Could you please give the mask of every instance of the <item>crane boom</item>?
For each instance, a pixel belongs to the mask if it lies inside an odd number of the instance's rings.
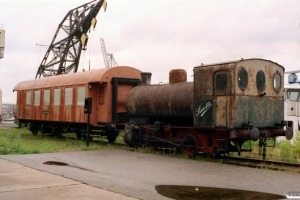
[[[106,68],[109,68],[109,63],[108,62],[106,49],[105,45],[104,40],[103,38],[100,38],[100,41],[103,55],[104,63]]]
[[[35,78],[37,78],[49,76],[69,73],[73,70],[74,73],[77,72],[78,68],[81,51],[86,49],[87,42],[88,40],[87,33],[91,26],[95,27],[96,23],[96,17],[102,6],[105,12],[107,4],[105,0],[101,0],[96,3],[92,3],[96,1],[96,0],[90,2],[78,7],[71,10],[67,14],[59,25],[57,30],[47,51],[39,67]],[[59,36],[63,36],[62,39],[58,39]]]
[[[114,58],[113,54],[109,54],[107,53],[105,45],[104,40],[103,38],[100,38],[100,41],[103,55],[105,66],[106,68],[110,68],[113,67],[118,66],[118,65],[115,59]]]

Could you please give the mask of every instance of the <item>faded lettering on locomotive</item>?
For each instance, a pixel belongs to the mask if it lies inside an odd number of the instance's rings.
[[[212,100],[197,100],[196,103],[196,111],[195,109],[196,123],[199,124],[207,124],[212,125],[213,121],[213,111],[212,104],[213,106]]]

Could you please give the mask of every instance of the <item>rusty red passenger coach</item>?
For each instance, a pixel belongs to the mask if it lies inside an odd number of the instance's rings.
[[[168,84],[151,84],[151,73],[142,73],[137,69],[129,67],[118,67],[46,78],[38,80],[20,82],[13,90],[18,92],[17,107],[17,117],[20,123],[29,123],[31,131],[35,134],[40,130],[44,132],[51,131],[57,134],[70,130],[76,132],[78,137],[85,135],[86,118],[83,110],[84,98],[92,97],[91,131],[107,137],[110,142],[114,142],[118,132],[124,130],[123,139],[130,146],[148,146],[174,148],[190,156],[194,156],[201,151],[215,156],[223,153],[247,151],[241,147],[246,142],[259,140],[259,145],[264,159],[266,155],[267,140],[274,140],[279,136],[284,136],[288,139],[293,138],[293,124],[289,121],[284,121],[284,68],[280,65],[271,61],[262,59],[246,59],[235,61],[204,65],[194,67],[194,82],[187,82],[185,70],[179,69],[171,70]]]
[[[86,131],[87,116],[84,113],[84,103],[86,97],[92,97],[92,112],[90,116],[90,123],[93,127],[93,131],[99,132],[113,142],[118,134],[115,130],[114,126],[112,122],[121,121],[127,119],[125,107],[126,94],[134,87],[140,83],[140,70],[131,67],[123,66],[119,67],[101,69],[55,76],[21,82],[15,86],[14,91],[17,91],[17,118],[20,123],[28,123],[33,134],[37,134],[39,130],[44,133],[50,132],[56,135],[60,135],[64,132],[75,131],[79,139]]]

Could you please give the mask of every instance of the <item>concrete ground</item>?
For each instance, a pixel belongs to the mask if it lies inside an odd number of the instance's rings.
[[[6,185],[2,180],[10,180],[11,187],[18,187],[19,183],[25,191],[26,185],[30,185],[34,189],[44,188],[45,189],[54,187],[56,195],[50,197],[61,195],[71,196],[74,199],[80,199],[90,193],[92,194],[90,190],[84,191],[77,190],[77,187],[93,188],[93,191],[99,191],[98,195],[105,195],[106,190],[125,195],[117,198],[133,197],[138,199],[165,200],[170,199],[163,196],[157,192],[156,188],[161,185],[194,186],[198,188],[205,187],[231,189],[243,191],[245,195],[252,191],[280,195],[284,197],[288,192],[300,192],[300,174],[295,174],[286,172],[282,172],[244,167],[186,159],[174,158],[167,156],[162,156],[147,154],[125,150],[97,150],[93,151],[67,152],[43,154],[13,155],[6,155],[0,156],[0,160],[5,158],[6,162],[2,161],[3,165],[13,166],[17,168],[6,175],[5,172],[12,167],[6,167],[6,171],[0,166],[0,189]],[[65,166],[49,165],[43,164],[46,162],[52,162],[65,163]],[[53,177],[47,173],[58,175],[53,178],[55,182],[48,182],[49,177]],[[37,192],[38,196],[50,194],[45,192]],[[29,172],[34,169],[38,169],[31,176]],[[24,168],[20,165],[26,166],[31,168]],[[9,187],[5,191],[10,192]],[[0,193],[0,199],[4,193]],[[63,188],[66,186],[69,190]],[[75,196],[82,194],[80,197]]]
[[[116,193],[90,186],[81,182],[65,178],[64,177],[55,175],[37,170],[9,161],[0,158],[0,199],[7,200],[42,200],[40,199],[47,200],[63,200],[85,199],[92,200],[106,199],[123,200],[134,200],[135,198],[130,197],[120,194]]]
[[[88,185],[82,182],[66,178],[62,176],[56,175],[31,168],[22,165],[11,161],[5,160],[0,158],[0,200],[7,200],[5,199],[14,200],[49,200],[59,200],[63,199],[66,200],[83,199],[94,200],[105,199],[128,200],[134,200],[135,198],[113,192]],[[6,122],[2,122],[0,125],[0,129],[9,129],[17,127],[16,123]]]
[[[246,199],[246,195],[252,192],[258,192],[279,195],[283,198],[289,192],[300,192],[300,174],[242,167],[223,164],[162,156],[141,153],[130,150],[99,150],[95,151],[66,152],[43,154],[13,155],[4,155],[0,156],[0,200],[5,199],[26,199],[30,200],[41,199],[49,199],[53,200],[58,199],[71,200],[84,199],[138,199],[165,200],[170,199],[158,193],[157,188],[166,188],[171,192],[171,186],[177,186],[182,187],[191,186],[200,191],[200,188],[212,188],[215,193],[224,189],[225,193],[237,194],[234,190],[243,191],[243,195],[238,199]],[[47,162],[53,162],[64,163],[67,165],[46,165]],[[0,127],[7,128],[10,126],[5,124]],[[206,199],[211,199],[211,195]]]

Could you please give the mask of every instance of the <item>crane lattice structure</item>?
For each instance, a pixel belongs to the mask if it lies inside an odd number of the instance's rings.
[[[106,68],[110,68],[113,67],[118,66],[118,65],[115,59],[114,58],[113,54],[108,54],[106,51],[105,42],[104,44],[104,39],[102,38],[100,38],[100,41],[103,55],[105,66]]]
[[[72,71],[77,73],[81,51],[86,49],[88,38],[87,33],[92,25],[94,29],[97,22],[95,18],[97,15],[101,7],[103,6],[105,12],[106,10],[107,4],[105,0],[101,0],[95,4],[95,0],[78,7],[71,10],[67,14],[59,25],[57,30],[47,51],[39,67],[35,78],[45,77],[50,76],[69,73]]]

